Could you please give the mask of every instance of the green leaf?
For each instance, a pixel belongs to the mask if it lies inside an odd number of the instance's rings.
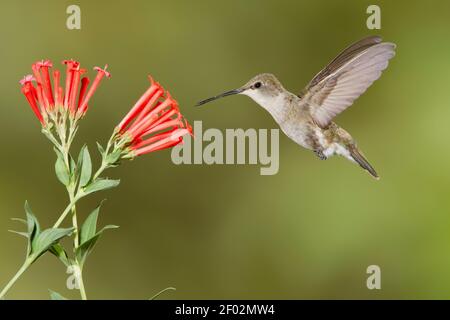
[[[30,235],[33,234],[39,234],[40,232],[40,228],[39,223],[37,219],[32,211],[28,201],[26,201],[24,207],[26,214],[27,220],[28,232]]]
[[[83,146],[83,147],[80,152],[78,163],[81,168],[80,175],[80,180],[79,184],[81,188],[87,185],[91,178],[92,172],[92,164],[90,155],[87,146]]]
[[[62,245],[58,243],[56,244],[55,244],[49,248],[49,252],[50,252],[54,255],[68,267],[69,266],[72,264],[65,250],[62,246]]]
[[[64,158],[62,153],[61,152],[58,148],[55,147],[53,148],[55,153],[57,157],[58,158],[62,158],[62,159]]]
[[[27,221],[28,244],[27,255],[28,256],[32,253],[32,249],[36,240],[40,233],[40,227],[39,223],[37,219],[33,213],[30,206],[29,205],[27,200],[24,207],[26,213]]]
[[[98,141],[97,143],[97,147],[100,154],[103,155],[105,152],[104,148],[102,146]]]
[[[118,228],[118,226],[112,225],[107,225],[94,235],[94,236],[87,240],[83,243],[77,248],[76,253],[77,259],[80,265],[80,267],[83,267],[87,257],[93,249],[94,248],[96,243],[104,231],[108,229],[113,229]]]
[[[17,234],[23,236],[28,239],[29,236],[27,232],[21,232],[13,230],[8,230],[9,232]]]
[[[75,162],[72,156],[69,155],[70,159],[70,174],[71,176],[73,172],[74,173],[77,167]]]
[[[114,165],[118,165],[118,160],[119,162],[122,153],[122,149],[119,148],[113,152],[107,155],[106,158],[107,163],[114,166]]]
[[[96,234],[96,230],[98,215],[100,208],[103,202],[101,203],[100,203],[98,207],[93,210],[86,219],[82,226],[80,230],[80,243],[81,245],[88,240],[92,238]]]
[[[99,179],[97,179],[90,184],[84,188],[84,191],[85,195],[95,192],[108,189],[113,188],[119,185],[120,181],[120,180]]]
[[[64,297],[60,294],[56,292],[49,289],[50,296],[51,300],[68,300],[68,299]]]
[[[74,230],[74,228],[51,228],[43,231],[38,235],[33,245],[32,250],[32,254],[37,258],[48,250],[61,239],[66,236],[70,235]]]
[[[55,164],[55,169],[56,175],[58,179],[63,185],[68,186],[70,181],[70,175],[66,165],[64,161],[61,157],[58,157]]]
[[[27,220],[19,218],[11,218],[12,221],[15,221],[20,222],[26,225],[27,225]]]

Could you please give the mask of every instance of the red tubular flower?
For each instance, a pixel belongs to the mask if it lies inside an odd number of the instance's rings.
[[[78,69],[73,71],[73,75],[72,84],[70,91],[69,106],[69,110],[74,114],[77,109],[78,105],[76,105],[76,101],[78,90],[78,89],[80,82],[81,75],[87,71],[84,69]],[[81,96],[81,91],[80,93],[80,98]]]
[[[37,84],[36,93],[37,91],[37,98],[39,103],[41,107],[42,113],[44,113],[45,114],[48,109],[48,107],[47,102],[43,94],[43,90],[41,85],[39,84]]]
[[[79,108],[79,112],[83,115],[86,113],[88,106],[88,102],[95,92],[104,76],[108,78],[112,77],[111,76],[110,73],[106,71],[108,65],[105,65],[104,69],[97,67],[94,68],[98,73],[84,99]]]
[[[56,105],[60,105],[61,98],[60,93],[60,74],[59,70],[54,70],[53,73],[53,80],[55,96],[55,103]]]
[[[44,92],[45,96],[48,101],[50,106],[54,106],[54,101],[51,84],[50,79],[49,68],[53,67],[51,61],[47,60],[46,61],[42,61],[35,64],[38,69],[38,71],[42,70],[42,80]]]
[[[89,78],[85,77],[83,77],[81,81],[81,86],[78,103],[77,109],[80,109],[81,103],[83,100],[86,93],[87,89],[88,86],[90,81]],[[88,108],[87,104],[86,107],[87,108]]]
[[[67,108],[69,107],[70,91],[72,87],[73,71],[79,68],[79,63],[75,61],[71,60],[64,60],[63,62],[66,66],[66,79],[65,88],[64,103],[64,107]]]
[[[108,71],[95,67],[98,72],[96,77],[92,85],[88,91],[89,79],[86,77],[80,78],[87,71],[84,69],[80,69],[80,65],[77,61],[69,60],[62,61],[66,66],[65,87],[61,87],[60,83],[61,77],[60,71],[54,70],[52,74],[49,69],[53,66],[50,60],[43,60],[33,64],[32,69],[34,76],[30,75],[23,78],[20,82],[22,86],[22,91],[36,115],[44,126],[48,120],[47,115],[52,112],[69,111],[70,116],[77,120],[86,113],[88,102],[95,92],[104,76],[111,77]],[[33,86],[32,81],[36,81],[36,86]]]
[[[119,139],[127,139],[129,142],[127,146],[130,151],[131,156],[137,156],[151,152],[172,147],[183,142],[183,136],[187,134],[192,134],[192,128],[183,117],[179,110],[177,101],[172,98],[164,89],[149,76],[150,82],[150,86],[116,128]]]
[[[20,82],[22,86],[22,91],[29,103],[32,109],[36,116],[42,124],[44,124],[44,120],[41,112],[36,101],[34,92],[34,88],[31,82],[35,80],[32,75],[26,75]]]
[[[148,90],[144,93],[129,112],[124,118],[118,126],[120,131],[121,131],[139,114],[149,101],[151,97],[157,89],[158,85],[154,83],[153,79],[150,75],[149,78],[151,85]]]

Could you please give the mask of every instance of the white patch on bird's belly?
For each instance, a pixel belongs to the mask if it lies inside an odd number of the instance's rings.
[[[285,122],[287,123],[284,123],[280,126],[282,130],[288,137],[301,146],[307,149],[312,149],[312,147],[308,142],[306,138],[308,133],[305,127],[299,126],[290,122]]]
[[[320,145],[325,149],[327,148],[329,144],[327,140],[325,138],[323,134],[322,129],[318,128],[316,128],[315,131],[315,135],[317,138]]]
[[[344,157],[352,161],[354,161],[354,160],[350,154],[350,152],[343,146],[335,142],[330,144],[329,145],[326,149],[324,149],[323,153],[326,157],[330,157],[336,154]]]
[[[318,128],[315,130],[315,134],[317,138],[319,143],[322,147],[323,149],[323,153],[327,158],[332,156],[336,154],[342,156],[343,156],[348,159],[353,160],[351,156],[349,151],[342,145],[336,142],[331,142],[333,143],[328,142],[324,135],[323,134],[322,129]]]

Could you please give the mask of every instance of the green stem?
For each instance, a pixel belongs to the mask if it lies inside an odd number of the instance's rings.
[[[87,298],[82,272],[81,266],[76,256],[74,261],[79,271],[79,273],[77,277],[80,293],[82,300],[87,300]],[[79,231],[76,212],[76,205],[74,204],[72,208],[72,223],[75,230],[74,241],[74,251],[75,253],[79,246]],[[68,191],[71,199],[73,199],[73,194],[74,193],[69,190]]]
[[[0,299],[3,299],[6,294],[9,290],[14,284],[28,268],[32,263],[33,261],[33,259],[27,258],[24,263],[18,271],[14,276],[7,284],[1,292],[0,295]]]
[[[100,167],[95,174],[94,173],[93,180],[91,181],[95,181],[109,166],[106,163],[102,161],[102,163]]]
[[[68,186],[66,186],[70,201],[73,205],[71,206],[72,220],[72,224],[74,228],[74,239],[73,243],[74,247],[74,252],[76,252],[79,246],[79,231],[77,215],[76,206],[76,201],[74,201],[76,198],[75,192],[77,180],[73,181],[74,177],[73,176]],[[70,156],[69,151],[73,132],[74,132],[72,124],[69,129],[69,134],[62,150],[64,158],[68,172],[72,172],[70,165]],[[79,273],[77,276],[77,280],[79,287],[80,293],[82,300],[87,300],[87,297],[80,264],[77,258],[75,258],[74,261]]]
[[[75,232],[74,239],[74,248],[77,249],[79,245],[79,233],[77,217],[76,212],[76,206],[75,204],[72,208],[72,224],[74,228]]]
[[[78,247],[79,243],[79,233],[77,217],[76,205],[75,203],[72,207],[71,211],[72,213],[72,223],[75,230],[74,233],[75,233],[74,238],[74,245],[75,249]],[[67,191],[69,195],[70,202],[74,202],[73,201],[75,197],[74,192],[74,187],[68,186],[67,187]]]
[[[115,129],[109,140],[106,147],[105,151],[102,155],[102,161],[101,165],[94,175],[92,180],[95,181],[104,171],[110,167],[110,165],[107,160],[107,156],[108,156],[110,150],[113,146],[114,142],[113,142],[117,132]],[[114,148],[113,147],[113,152],[114,152]]]
[[[77,261],[77,265],[80,269],[79,270],[79,276],[77,280],[78,282],[80,293],[82,300],[87,300],[86,290],[85,289],[82,273],[82,271]]]
[[[69,204],[65,209],[58,219],[57,221],[53,226],[53,228],[58,228],[64,220],[71,210],[78,200],[82,198],[82,195],[77,195],[73,200],[73,201],[69,203]]]
[[[82,190],[78,190],[75,194],[75,187],[68,187],[68,190],[70,198],[70,202],[60,216],[53,226],[53,228],[58,228],[62,223],[70,212],[74,213],[72,221],[75,228],[75,239],[74,243],[75,249],[79,247],[78,229],[78,225],[76,217],[76,202],[85,196]],[[72,124],[69,132],[69,136],[67,140],[65,138],[65,133],[59,132],[62,142],[60,145],[51,133],[45,129],[43,131],[47,137],[63,154],[65,163],[70,173],[70,165],[69,148],[76,130],[72,130]],[[15,283],[34,261],[35,257],[31,256],[26,259],[24,263],[11,280],[7,284],[0,293],[0,299],[2,299]],[[106,158],[113,143],[114,134],[113,134],[107,146],[106,152],[102,156],[102,164],[95,174],[93,180],[97,179],[109,166],[106,160]],[[87,300],[86,292],[82,276],[82,271],[79,263],[75,258],[75,263],[79,270],[79,276],[77,280],[80,288],[80,295],[83,300]]]

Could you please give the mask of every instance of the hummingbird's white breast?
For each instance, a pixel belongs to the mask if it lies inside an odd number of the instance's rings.
[[[245,90],[242,94],[246,95],[252,99],[258,104],[269,112],[278,124],[283,123],[285,119],[287,110],[286,98],[286,94],[282,93],[270,94],[262,93],[259,91],[249,90]]]
[[[270,113],[274,119],[279,125],[282,131],[291,139],[298,144],[305,148],[309,149],[313,148],[309,142],[308,137],[310,134],[310,128],[306,123],[305,115],[302,112],[301,100],[296,96],[286,91],[275,94],[267,94],[256,91],[249,90],[242,93],[251,98]]]

